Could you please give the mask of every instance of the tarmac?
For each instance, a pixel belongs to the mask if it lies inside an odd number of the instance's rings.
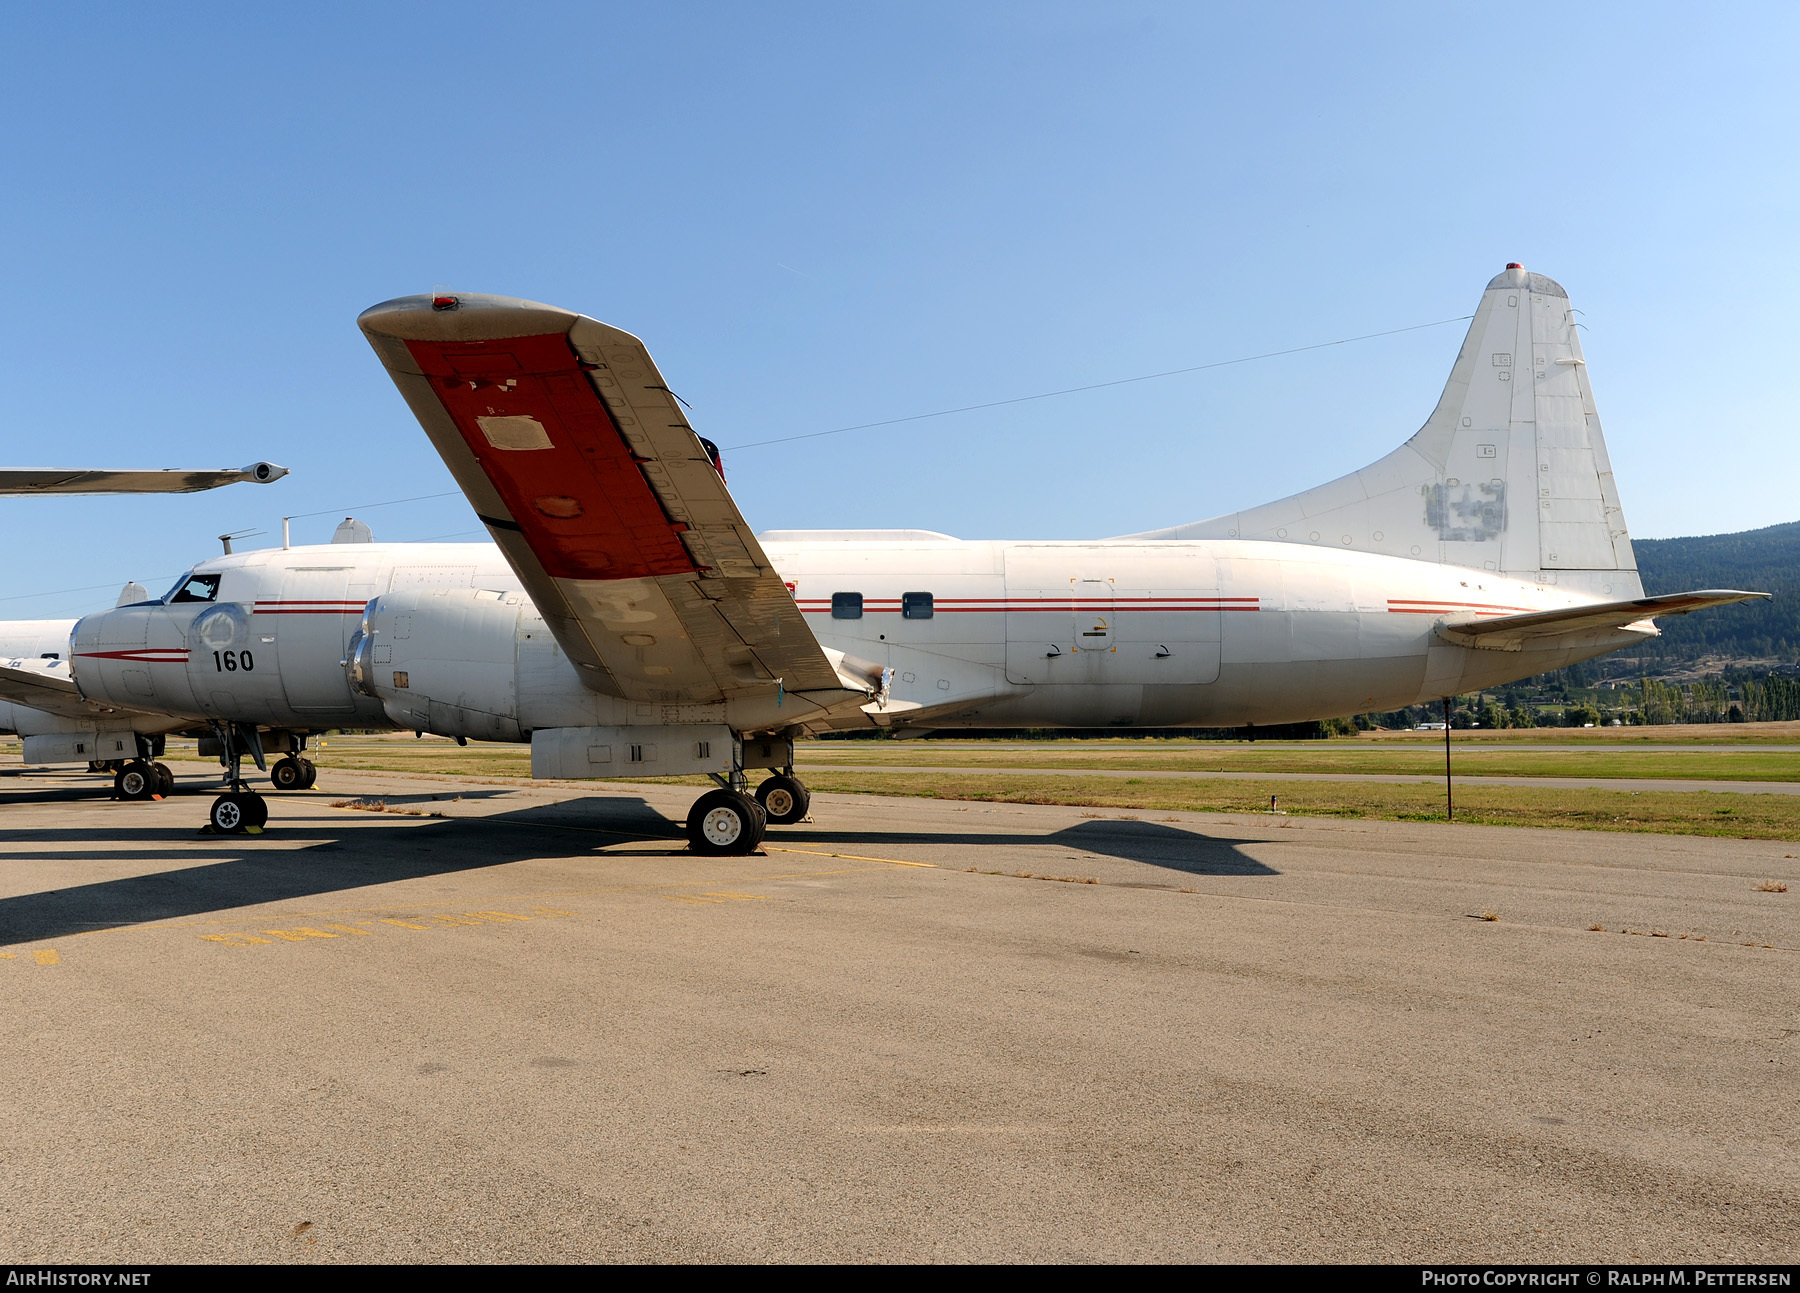
[[[100,777],[30,775],[0,785],[0,976],[9,1059],[0,1074],[0,1248],[11,1262],[1008,1261],[1793,1262],[1800,1206],[1800,843],[1238,815],[1145,813],[818,794],[810,823],[772,830],[760,856],[701,860],[676,839],[692,786],[512,782],[328,770],[313,793],[270,796],[270,828],[259,837],[200,835],[213,779],[189,763],[169,801],[110,802]]]

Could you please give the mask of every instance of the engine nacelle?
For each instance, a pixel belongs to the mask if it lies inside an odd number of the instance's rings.
[[[519,594],[485,590],[420,587],[382,594],[367,605],[359,632],[351,640],[345,664],[354,690],[380,700],[389,718],[398,726],[444,735],[518,742],[517,648],[523,599]]]

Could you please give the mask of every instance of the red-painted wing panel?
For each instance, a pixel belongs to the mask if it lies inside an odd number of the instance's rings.
[[[563,333],[485,341],[406,341],[406,345],[476,460],[505,503],[532,552],[552,577],[597,580],[651,577],[684,573],[697,569],[679,535],[685,527],[667,515]]]

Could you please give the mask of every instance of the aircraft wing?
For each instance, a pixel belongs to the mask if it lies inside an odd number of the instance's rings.
[[[270,483],[288,474],[287,468],[259,461],[241,469],[203,470],[0,469],[0,495],[55,494],[59,495],[183,493],[204,491],[239,482]]]
[[[1686,614],[1699,609],[1768,597],[1768,593],[1733,590],[1701,590],[1681,593],[1501,616],[1445,626],[1441,631],[1444,637],[1461,645],[1506,650],[1520,650],[1525,646],[1572,634],[1624,629],[1659,616]]]
[[[0,699],[62,717],[85,719],[96,715],[132,712],[86,699],[80,693],[71,676],[66,662],[13,658],[0,661]]]
[[[862,679],[839,671],[812,633],[727,490],[720,468],[689,423],[639,338],[595,320],[542,304],[509,298],[463,294],[398,298],[365,310],[358,322],[452,474],[526,586],[552,632],[592,690],[637,701],[712,703],[778,687],[829,706],[868,699],[873,689]]]

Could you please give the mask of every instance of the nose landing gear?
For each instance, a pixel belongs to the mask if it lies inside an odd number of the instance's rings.
[[[227,790],[215,799],[209,812],[208,824],[203,833],[231,834],[242,833],[260,833],[268,818],[267,804],[261,796],[250,789],[241,776],[241,759],[248,752],[260,769],[267,771],[259,731],[253,726],[215,722],[211,725],[221,744],[221,761],[226,767]]]
[[[260,831],[267,821],[268,811],[266,802],[259,794],[246,790],[228,792],[217,797],[210,808],[209,825],[213,832],[227,834]]]

